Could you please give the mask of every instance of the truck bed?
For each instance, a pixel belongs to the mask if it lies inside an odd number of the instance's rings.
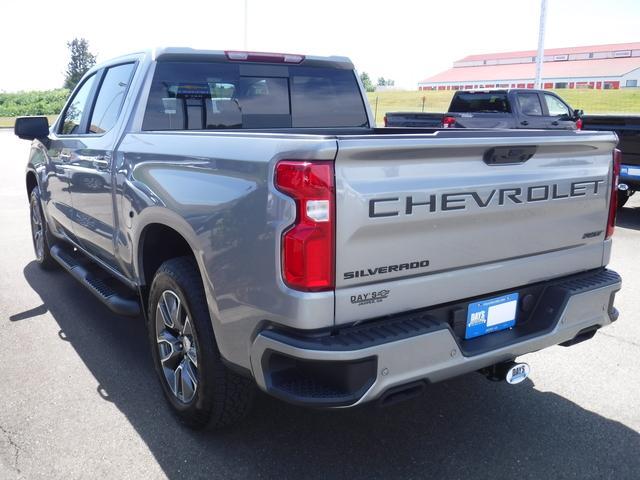
[[[281,158],[297,158],[302,151],[309,160],[335,160],[336,204],[336,289],[334,295],[319,294],[313,311],[297,312],[296,325],[342,324],[484,294],[601,267],[607,263],[611,241],[605,239],[611,181],[612,152],[617,139],[612,133],[567,131],[369,128],[365,129],[325,129],[153,132],[128,135],[122,143],[123,154],[141,159],[134,176],[143,175],[150,159],[166,158],[170,161],[154,165],[152,175],[174,179],[168,194],[185,195],[178,178],[196,176],[178,164],[198,157],[204,168],[216,166],[216,183],[237,182],[238,175],[256,185],[251,197],[267,195],[263,170]],[[264,278],[255,278],[262,289],[278,271],[277,240],[296,214],[286,210],[286,202],[255,218],[250,228],[269,242],[239,244],[215,260],[213,275],[228,279],[217,289],[217,295],[229,295],[239,286],[223,272],[232,271],[237,257],[252,258],[263,267]],[[165,201],[182,207],[181,216],[203,215],[209,207],[179,198]],[[361,294],[389,290],[390,294],[382,301],[365,306],[351,300]],[[269,289],[270,294],[250,301],[273,314],[273,295],[280,299],[279,289]],[[190,155],[182,158],[178,138],[189,138]],[[512,162],[490,164],[499,155],[516,154]],[[206,198],[207,184],[198,195],[192,182],[189,196]],[[281,305],[294,305],[299,301],[284,295]],[[239,198],[233,211],[244,212],[244,200]],[[281,219],[279,224],[260,223],[272,217]],[[418,262],[418,268],[401,268],[400,265]],[[210,147],[215,138],[215,158]],[[245,225],[240,215],[233,221]],[[433,207],[424,203],[434,197]],[[521,160],[520,153],[533,156]],[[409,198],[413,207],[407,212]]]
[[[585,130],[612,131],[618,135],[620,141],[618,146],[621,150],[623,155],[623,163],[627,165],[640,165],[640,115],[585,115],[583,118],[583,125]]]

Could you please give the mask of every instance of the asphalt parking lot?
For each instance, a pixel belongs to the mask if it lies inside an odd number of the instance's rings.
[[[24,177],[29,142],[17,141],[9,130],[0,130],[0,149],[3,175],[0,181],[0,419],[0,478],[342,478],[578,478],[640,479],[640,316],[637,297],[640,292],[640,195],[633,198],[619,216],[611,267],[623,275],[623,289],[616,297],[621,319],[589,341],[570,348],[556,347],[523,357],[531,365],[531,378],[518,386],[489,382],[476,373],[430,387],[423,397],[382,409],[373,405],[353,410],[319,411],[296,408],[258,394],[253,412],[240,428],[220,433],[195,433],[180,426],[168,411],[152,367],[142,321],[115,317],[65,272],[42,272],[33,260]]]

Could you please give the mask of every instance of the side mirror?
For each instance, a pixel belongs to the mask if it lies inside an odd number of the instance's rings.
[[[573,111],[574,115],[574,119],[577,119],[582,118],[582,117],[584,114],[583,110],[579,109],[577,109]]]
[[[49,125],[47,117],[43,116],[35,116],[31,117],[18,117],[15,122],[14,128],[14,132],[19,138],[27,140],[42,139],[49,136]]]

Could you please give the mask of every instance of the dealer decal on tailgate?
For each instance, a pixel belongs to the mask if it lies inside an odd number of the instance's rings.
[[[388,297],[390,293],[390,290],[385,289],[378,291],[374,291],[351,296],[350,299],[352,304],[356,304],[360,306],[376,303],[380,303]]]

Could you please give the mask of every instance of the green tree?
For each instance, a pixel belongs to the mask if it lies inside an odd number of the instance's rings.
[[[70,52],[70,57],[65,76],[64,87],[70,90],[73,90],[82,77],[96,62],[96,56],[89,51],[89,45],[87,40],[83,38],[75,38],[66,44]]]
[[[377,86],[387,86],[391,87],[395,85],[395,81],[391,79],[386,79],[383,77],[379,77],[377,81]]]
[[[375,91],[375,88],[369,76],[366,72],[361,72],[360,77],[361,81],[364,87],[367,92],[371,92]]]
[[[35,91],[11,93],[0,93],[0,117],[28,116],[37,115],[51,115],[59,113],[68,97],[69,91],[65,89],[59,89],[47,91]]]

